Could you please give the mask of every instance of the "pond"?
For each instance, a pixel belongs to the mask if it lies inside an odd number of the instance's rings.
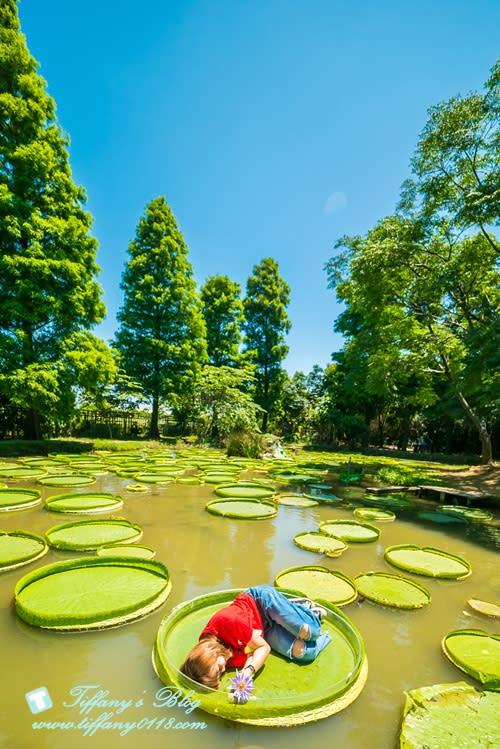
[[[53,562],[75,558],[75,552],[55,549],[32,563],[0,574],[0,638],[2,658],[2,709],[0,715],[0,746],[33,749],[99,748],[125,749],[146,741],[149,749],[171,745],[183,749],[286,749],[301,749],[309,744],[317,749],[331,749],[333,744],[351,749],[396,749],[404,702],[404,691],[434,684],[464,681],[479,688],[479,684],[457,669],[442,653],[441,640],[448,632],[466,627],[498,632],[498,623],[469,609],[467,599],[498,600],[498,551],[500,547],[500,522],[497,510],[489,522],[434,522],[434,503],[416,499],[411,507],[391,508],[397,516],[393,522],[368,521],[381,529],[376,541],[353,544],[337,559],[297,547],[291,539],[301,531],[318,531],[321,522],[354,519],[353,508],[361,505],[364,492],[359,486],[339,486],[338,475],[313,472],[312,479],[323,485],[316,492],[327,495],[329,485],[343,501],[299,507],[279,503],[276,516],[257,520],[222,517],[205,511],[206,503],[215,498],[215,484],[145,483],[146,492],[130,492],[131,476],[99,471],[94,484],[74,489],[43,485],[33,479],[6,480],[7,487],[40,490],[43,500],[64,492],[106,492],[124,498],[120,510],[89,517],[120,517],[140,526],[144,532],[139,542],[156,550],[156,559],[167,566],[173,587],[166,603],[146,617],[119,627],[80,633],[61,633],[42,630],[22,622],[13,609],[13,593],[16,582],[27,573]],[[426,587],[432,597],[431,604],[417,610],[395,610],[359,598],[342,609],[363,636],[368,660],[368,679],[359,697],[343,711],[320,721],[291,728],[258,727],[224,721],[168,695],[152,667],[151,652],[161,620],[177,605],[196,596],[216,591],[274,582],[276,575],[286,568],[301,565],[320,565],[353,578],[366,571],[399,572],[384,560],[384,549],[397,543],[435,547],[466,559],[473,573],[463,580],[433,579],[409,573],[401,573]],[[52,527],[79,517],[47,510],[44,504],[20,510],[0,513],[0,531],[24,530],[43,535]],[[25,694],[44,686],[54,706],[37,714],[30,713]],[[305,490],[290,476],[282,476],[278,490],[289,495]],[[137,721],[137,726],[121,730],[106,728],[106,714],[116,721]],[[241,479],[270,478],[253,467],[241,472]],[[183,477],[200,472],[189,467]]]

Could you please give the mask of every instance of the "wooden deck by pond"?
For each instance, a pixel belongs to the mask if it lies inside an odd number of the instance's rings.
[[[467,503],[472,502],[483,501],[491,499],[491,495],[478,491],[467,491],[450,487],[430,485],[420,485],[418,486],[393,486],[367,487],[366,492],[376,494],[386,494],[389,492],[410,492],[420,496],[431,495],[431,497],[436,499],[440,502],[445,502],[451,498],[455,498],[463,501],[464,499]]]

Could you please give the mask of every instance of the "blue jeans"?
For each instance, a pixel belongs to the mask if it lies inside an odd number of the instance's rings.
[[[304,663],[311,663],[331,640],[330,634],[321,631],[321,621],[317,614],[305,607],[291,601],[283,594],[272,586],[260,585],[249,588],[245,592],[255,600],[262,615],[264,626],[263,636],[274,651],[293,661]],[[310,631],[310,638],[304,642],[304,653],[300,656],[292,655],[292,648],[295,641],[299,636],[300,630],[304,624],[308,624]]]

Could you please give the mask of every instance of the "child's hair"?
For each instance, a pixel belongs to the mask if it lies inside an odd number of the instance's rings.
[[[231,650],[226,647],[213,635],[209,635],[198,642],[189,653],[185,661],[180,668],[181,672],[189,678],[203,685],[214,689],[218,689],[220,682],[220,672],[215,675],[211,673],[213,666],[220,655],[224,656],[226,660],[230,658],[232,654]]]

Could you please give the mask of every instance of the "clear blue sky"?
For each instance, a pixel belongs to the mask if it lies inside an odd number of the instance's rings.
[[[269,255],[278,261],[281,275],[291,286],[289,354],[285,364],[290,373],[326,365],[343,340],[332,329],[339,308],[328,286],[323,264],[332,256],[334,243],[341,235],[364,233],[380,219],[393,212],[429,105],[482,87],[499,52],[500,4],[495,0],[420,0],[416,2],[357,0],[157,0],[87,0],[83,3],[62,0],[22,0],[19,6],[22,29],[56,102],[59,122],[71,139],[70,156],[75,180],[86,188],[99,247],[98,258],[108,317],[94,332],[107,340],[114,336],[116,312],[122,302],[120,279],[138,220],[151,199],[164,194],[177,219],[189,247],[189,257],[199,286],[211,275],[226,274],[244,287],[254,265]]]

